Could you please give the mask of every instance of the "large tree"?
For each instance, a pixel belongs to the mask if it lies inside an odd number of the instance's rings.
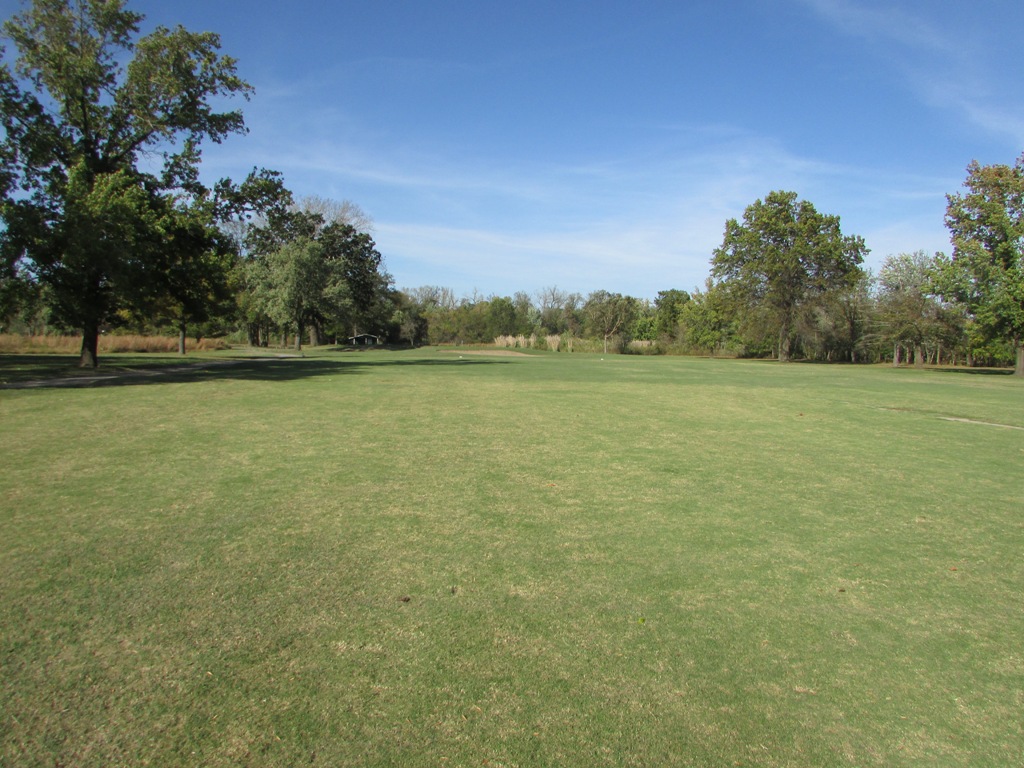
[[[893,346],[893,365],[898,366],[900,362],[899,347],[904,345],[913,351],[914,366],[920,367],[924,365],[924,346],[932,341],[940,342],[943,335],[943,307],[933,294],[932,281],[936,260],[921,251],[888,256],[883,263],[877,278],[879,291],[876,321],[882,338]]]
[[[263,285],[266,297],[268,314],[280,325],[295,327],[295,348],[300,351],[305,332],[310,323],[327,312],[332,292],[333,280],[322,244],[310,238],[301,238],[289,242],[267,256],[266,263],[268,280]]]
[[[841,235],[839,216],[820,214],[810,202],[798,200],[795,192],[774,191],[746,208],[742,224],[733,218],[727,221],[722,245],[713,252],[712,275],[723,284],[736,306],[747,314],[756,313],[771,320],[777,333],[779,360],[790,360],[793,334],[798,314],[810,301],[828,292],[851,284],[860,274],[860,267],[867,250],[861,237]]]
[[[322,331],[329,327],[348,333],[361,321],[367,318],[381,294],[390,288],[390,276],[381,271],[383,260],[371,237],[348,224],[333,221],[326,224],[321,214],[295,208],[270,217],[260,226],[253,227],[246,236],[249,258],[244,267],[246,285],[255,297],[252,308],[267,315],[279,325],[293,327],[296,332],[296,348],[300,349],[305,332],[310,330],[313,346],[319,344]]]
[[[1016,354],[1015,375],[1024,376],[1024,154],[1013,166],[1001,165],[982,166],[975,161],[968,166],[964,192],[948,196],[946,223],[951,233],[953,257],[943,265],[941,284],[944,295],[963,304],[973,316],[978,328],[987,338],[1012,344]]]
[[[119,308],[147,293],[166,240],[163,228],[168,199],[195,178],[199,144],[206,139],[219,142],[231,134],[245,132],[241,111],[218,111],[225,97],[250,95],[251,87],[236,75],[235,59],[219,54],[219,36],[161,27],[139,38],[142,15],[126,9],[124,0],[36,0],[3,26],[18,53],[12,65],[0,64],[0,118],[4,131],[0,153],[6,190],[0,211],[5,226],[0,243],[6,264],[25,262],[48,287],[59,318],[83,331],[81,365],[96,366],[99,328]],[[155,171],[153,160],[162,157],[163,168]]]
[[[179,354],[185,354],[185,338],[189,324],[206,322],[217,316],[229,317],[235,308],[231,286],[231,274],[237,263],[242,245],[233,232],[254,214],[262,217],[282,215],[291,205],[291,195],[284,187],[279,173],[256,169],[238,186],[229,179],[222,179],[210,190],[198,182],[197,163],[189,165],[190,176],[173,195],[166,195],[161,231],[161,247],[153,267],[154,277],[150,282],[154,302],[141,308],[152,317],[158,317],[172,323],[179,333]]]

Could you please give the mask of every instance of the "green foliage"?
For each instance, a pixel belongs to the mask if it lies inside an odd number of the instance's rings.
[[[585,330],[594,337],[599,338],[603,341],[603,352],[608,353],[610,340],[617,335],[625,333],[638,313],[638,303],[635,298],[602,290],[597,290],[588,296],[582,310],[585,321]],[[622,344],[620,339],[619,348]]]
[[[938,257],[928,257],[922,250],[911,254],[900,254],[887,257],[880,270],[878,277],[879,294],[876,321],[879,337],[890,345],[905,345],[914,350],[915,365],[923,365],[923,350],[926,344],[939,343],[948,336],[949,323],[946,318],[949,313],[934,294],[933,281]]]
[[[328,263],[324,257],[323,246],[312,239],[302,238],[288,242],[266,256],[266,280],[263,286],[266,310],[269,316],[280,325],[294,326],[296,334],[296,348],[300,348],[307,323],[316,316],[322,316],[336,297],[337,284],[333,281]]]
[[[392,319],[393,324],[397,326],[399,338],[408,342],[410,346],[416,346],[427,338],[428,328],[428,320],[423,313],[423,309],[410,295],[403,291],[398,291],[393,301],[394,309]]]
[[[683,308],[690,299],[690,294],[684,290],[672,289],[664,291],[659,291],[655,302],[655,332],[658,337],[673,339],[679,334]]]
[[[637,313],[630,325],[628,334],[629,338],[633,340],[654,342],[657,338],[656,323],[656,319],[652,312],[647,311],[647,307],[638,302]]]
[[[492,340],[498,336],[517,335],[519,329],[516,308],[511,299],[507,297],[493,297],[486,302],[486,327],[484,333],[486,340]]]
[[[0,149],[4,198],[0,212],[5,226],[0,247],[6,267],[24,260],[47,286],[58,321],[83,329],[82,365],[96,366],[99,326],[123,307],[142,307],[162,280],[161,257],[183,266],[182,251],[168,242],[192,226],[166,225],[171,199],[183,194],[200,200],[209,194],[197,183],[198,145],[207,139],[218,142],[245,129],[240,111],[217,111],[224,97],[250,95],[251,87],[236,74],[234,59],[220,55],[218,35],[161,28],[137,40],[142,15],[126,10],[124,1],[92,2],[37,0],[3,26],[18,52],[14,64],[0,66],[0,119],[5,133]],[[158,175],[139,168],[142,154],[162,153],[163,169]],[[176,299],[183,305],[189,303],[179,289]]]
[[[679,320],[686,346],[690,349],[712,354],[728,349],[734,337],[734,323],[727,309],[727,301],[724,289],[716,285],[709,278],[704,291],[695,291],[690,300],[684,304],[680,310]]]
[[[775,191],[745,209],[742,225],[735,218],[727,221],[722,245],[715,250],[712,260],[712,276],[724,285],[737,311],[748,314],[754,312],[777,329],[780,359],[789,360],[793,332],[799,313],[809,301],[827,292],[852,284],[860,275],[860,266],[867,250],[861,237],[842,235],[838,216],[819,214],[809,201],[798,201],[796,193]]]
[[[540,329],[546,334],[555,335],[568,334],[575,335],[579,333],[582,323],[580,311],[583,301],[580,294],[564,291],[553,286],[541,290],[538,295],[538,305],[537,312]]]
[[[1017,363],[1016,374],[1024,376],[1024,154],[1013,167],[1002,165],[982,166],[975,161],[968,166],[968,176],[964,183],[965,192],[948,196],[946,220],[953,240],[953,258],[940,264],[939,283],[943,295],[964,305],[972,315],[985,338],[1004,341],[1016,348]]]
[[[390,277],[381,272],[382,258],[370,236],[345,223],[325,222],[320,214],[294,210],[279,213],[247,233],[248,258],[240,267],[239,286],[243,292],[241,307],[254,321],[263,315],[274,323],[295,330],[296,348],[300,348],[307,328],[314,332],[314,346],[324,330],[332,330],[336,336],[347,336],[356,324],[373,319],[382,326],[389,323],[394,310],[389,298]],[[383,302],[389,307],[377,306]]]
[[[870,360],[873,350],[870,330],[876,314],[876,308],[871,292],[871,277],[863,272],[856,282],[825,293],[807,307],[802,314],[798,328],[801,344],[807,356],[814,360],[861,362]]]

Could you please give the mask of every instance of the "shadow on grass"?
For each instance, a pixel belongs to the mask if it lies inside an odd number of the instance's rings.
[[[74,367],[67,356],[3,355],[0,361],[0,389],[100,388],[222,380],[272,381],[291,381],[321,376],[355,374],[372,368],[401,366],[418,367],[444,367],[507,364],[503,361],[483,359],[382,359],[360,355],[339,359],[288,357],[266,357],[208,360],[188,362],[162,360],[144,361],[119,359],[92,370]]]
[[[898,366],[893,366],[889,363],[852,363],[848,361],[833,361],[802,359],[791,361],[799,365],[844,366],[889,368],[895,370],[908,371],[947,373],[976,375],[999,376],[1012,376],[1015,371],[1011,368],[957,367],[927,365],[923,366],[916,366],[912,364],[902,364]],[[778,362],[772,359],[762,359],[768,362]]]
[[[942,373],[995,376],[1013,376],[1015,371],[1011,368],[976,368],[958,367],[954,368],[944,367],[936,367],[934,368],[926,368],[925,370]]]

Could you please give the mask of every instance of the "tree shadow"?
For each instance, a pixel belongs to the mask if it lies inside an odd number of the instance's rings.
[[[940,373],[992,376],[1014,376],[1014,369],[1010,368],[975,368],[959,367],[955,368],[941,367],[925,368],[925,370]]]
[[[79,369],[74,367],[73,358],[68,355],[46,354],[2,354],[0,358],[0,382],[7,384],[16,384],[26,381],[64,378],[74,376]]]
[[[163,361],[89,370],[71,368],[67,356],[3,355],[0,360],[0,389],[87,389],[164,384],[177,384],[219,380],[233,380],[281,382],[325,376],[359,374],[374,368],[401,366],[416,367],[445,367],[507,364],[507,361],[484,359],[383,359],[360,355],[336,359],[283,356],[208,360],[177,364]]]

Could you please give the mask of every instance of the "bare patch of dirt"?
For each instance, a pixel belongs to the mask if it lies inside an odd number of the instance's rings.
[[[974,420],[965,418],[949,417],[940,417],[942,420],[988,426],[1009,429],[1020,430],[1024,430],[1024,427]]]

